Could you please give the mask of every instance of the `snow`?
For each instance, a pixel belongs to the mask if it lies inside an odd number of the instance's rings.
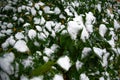
[[[24,52],[28,52],[29,50],[29,49],[26,44],[27,43],[23,40],[19,40],[15,43],[14,47],[16,50],[23,53]]]
[[[40,51],[36,51],[36,53],[40,56],[42,56],[42,53]]]
[[[83,63],[81,61],[77,60],[76,63],[76,69],[78,70],[82,67]]]
[[[120,23],[118,23],[118,21],[114,19],[114,26],[115,30],[118,30],[120,27]]]
[[[40,18],[35,17],[34,20],[34,24],[40,24],[40,20],[41,22]]]
[[[3,44],[2,42],[2,47],[3,49],[7,49],[9,45],[13,46],[14,45],[16,41],[14,40],[13,36],[10,36]]]
[[[13,28],[13,24],[12,23],[8,23],[7,26],[9,28]]]
[[[6,34],[2,34],[0,31],[0,38],[4,37],[5,35]]]
[[[85,24],[88,25],[89,24],[90,25],[95,23],[96,22],[96,18],[94,16],[92,12],[85,13],[86,15],[86,20]]]
[[[82,27],[81,26],[76,23],[78,22],[73,21],[69,21],[68,23],[68,27],[67,28],[68,32],[73,40],[75,40],[77,37],[77,35],[79,31]]]
[[[28,56],[28,58],[23,60],[22,63],[24,66],[24,68],[26,68],[33,65],[32,57],[30,56]]]
[[[65,12],[66,12],[68,16],[73,16],[73,15],[67,7],[65,10]]]
[[[109,53],[105,51],[104,55],[103,56],[103,61],[101,63],[103,67],[106,67],[108,64],[108,58],[110,54]]]
[[[43,80],[43,76],[37,76],[39,77],[34,77],[31,79],[29,80]]]
[[[115,43],[114,39],[110,39],[112,40],[106,41],[112,46],[110,47],[115,47]]]
[[[6,32],[7,35],[11,35],[13,33],[12,29],[7,29]]]
[[[43,33],[38,33],[38,39],[43,40],[44,40],[48,37]]]
[[[8,41],[4,41],[6,42],[2,43],[1,47],[5,50],[6,49],[8,48],[9,44],[9,42]]]
[[[20,78],[20,80],[29,80],[26,76],[22,75]]]
[[[53,79],[54,80],[64,80],[62,75],[60,74],[56,74]]]
[[[59,18],[63,19],[67,19],[66,18],[62,13],[61,15],[60,13]]]
[[[0,79],[3,80],[10,80],[9,76],[7,75],[8,74],[2,71],[0,71]]]
[[[52,33],[51,35],[54,39],[56,35],[54,30],[52,30]]]
[[[37,34],[35,30],[34,29],[30,29],[28,32],[28,36],[30,39],[34,39],[35,38]]]
[[[15,16],[13,16],[12,20],[13,19],[15,22],[18,18]]]
[[[104,77],[100,77],[99,80],[105,80]]]
[[[52,27],[51,29],[52,25],[53,22],[52,21],[48,21],[48,23],[47,21],[45,25],[47,29],[51,32],[52,31]]]
[[[49,13],[50,14],[55,12],[51,11],[50,12],[50,7],[49,6],[45,6],[43,9],[45,13]]]
[[[25,27],[30,26],[30,23],[26,23],[22,26]]]
[[[44,27],[43,32],[47,39],[47,37],[48,37],[50,33],[49,33]]]
[[[41,23],[41,25],[45,24],[46,21],[45,21],[44,17],[41,17],[40,25]]]
[[[49,57],[50,57],[53,52],[54,54],[54,51],[53,50],[49,48],[45,48],[43,52]]]
[[[14,53],[10,52],[11,53],[7,53],[2,56],[4,57],[0,57],[0,68],[5,72],[10,75],[14,73],[14,69],[11,63],[14,61],[14,57],[15,59]]]
[[[5,30],[7,27],[5,25],[1,25],[1,28]]]
[[[50,61],[48,60],[50,59],[46,56],[43,56],[43,60],[46,62]]]
[[[41,14],[42,16],[42,11],[40,10],[39,9],[38,13],[42,18]]]
[[[24,37],[23,32],[19,32],[15,34],[15,38],[19,40],[20,39],[24,39]]]
[[[27,8],[25,7],[27,6],[23,5],[21,6],[22,10],[25,10]]]
[[[18,7],[18,12],[22,12],[22,8],[20,7]]]
[[[34,7],[32,7],[31,9],[31,13],[34,17],[36,15],[36,11]]]
[[[24,21],[24,19],[23,18],[19,18],[18,21],[19,22],[23,23]]]
[[[84,43],[85,41],[85,40],[89,38],[89,34],[87,30],[85,29],[87,28],[83,28],[81,35],[81,39],[82,39]]]
[[[94,52],[102,59],[103,53],[105,53],[105,49],[101,49],[96,47],[93,47]]]
[[[97,8],[100,13],[102,9],[101,8],[101,4],[97,4]]]
[[[13,46],[14,45],[16,41],[15,41],[13,36],[11,36],[5,41],[8,41],[9,45]]]
[[[86,26],[86,30],[90,33],[94,32],[93,31],[93,25],[87,24]]]
[[[70,60],[68,56],[62,56],[64,57],[59,58],[57,62],[59,66],[60,65],[64,70],[68,71],[72,64],[71,65]]]
[[[114,18],[114,14],[112,14],[112,12],[108,9],[107,8],[107,13],[110,18],[113,19]]]
[[[89,79],[85,73],[82,73],[80,76],[80,80],[89,80]]]
[[[107,29],[106,25],[102,24],[100,24],[99,29],[99,33],[103,38],[105,34],[107,31]]]
[[[60,24],[62,23],[57,23],[56,21],[54,29],[55,32],[58,32],[64,28],[66,27],[63,25]]]
[[[40,5],[37,3],[35,3],[35,7],[38,11],[40,9]]]
[[[46,5],[44,3],[40,1],[38,4],[41,6],[42,6]]]
[[[60,14],[61,10],[57,7],[55,7],[54,12],[56,14]]]
[[[38,41],[34,41],[34,45],[37,47],[41,46],[40,45]]]
[[[91,50],[92,52],[92,49],[88,47],[84,47],[82,51],[82,55],[81,58],[83,59],[84,58],[88,55],[90,54],[88,54]]]

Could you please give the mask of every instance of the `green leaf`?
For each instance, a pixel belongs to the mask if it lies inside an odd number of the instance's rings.
[[[32,71],[31,76],[37,76],[42,75],[50,70],[51,68],[55,63],[56,62],[50,61],[49,61],[43,65],[36,68]]]

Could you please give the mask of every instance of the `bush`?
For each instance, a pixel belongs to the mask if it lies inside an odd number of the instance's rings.
[[[0,79],[3,80],[43,80],[119,80],[120,60],[120,33],[119,35],[120,29],[120,11],[119,7],[120,2],[111,0],[104,0],[102,1],[92,0],[38,0],[11,0],[4,2],[0,2],[0,27],[1,25],[0,32],[0,45],[1,43],[0,52]],[[1,3],[6,3],[4,4],[1,5]]]

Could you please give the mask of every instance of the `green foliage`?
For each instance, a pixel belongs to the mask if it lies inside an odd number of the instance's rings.
[[[95,0],[11,0],[6,2],[8,3],[4,5],[3,5],[0,0],[0,61],[1,59],[0,64],[2,60],[8,60],[3,58],[5,58],[5,54],[8,53],[13,52],[15,57],[14,61],[10,63],[8,68],[12,71],[11,66],[13,69],[13,73],[9,74],[4,69],[2,65],[0,65],[0,74],[2,72],[6,74],[10,79],[11,80],[21,80],[23,75],[24,76],[29,79],[33,78],[34,77],[43,76],[43,80],[52,80],[55,76],[57,74],[61,74],[64,79],[65,80],[80,80],[81,75],[83,74],[91,80],[100,80],[101,76],[105,80],[118,80],[120,73],[120,34],[120,14],[118,10],[120,10],[119,8],[120,3],[114,0],[101,0],[103,1]],[[82,22],[84,26],[78,32],[76,36],[76,39],[72,39],[69,31],[68,30],[68,23],[71,21],[75,21],[74,19],[80,17],[78,16],[82,15],[82,20],[80,24],[78,19],[76,22],[80,27]],[[61,67],[57,64],[57,60],[62,57],[60,56],[69,56],[71,65],[68,71],[66,71]],[[18,40],[23,40],[27,43],[25,44],[29,49],[29,50],[25,52],[21,52],[17,50],[14,46],[17,41],[20,41]],[[91,22],[90,24],[86,22],[88,18],[86,17],[89,12],[91,12],[95,18],[95,23]],[[105,25],[107,29],[104,36],[101,35],[100,32],[99,28],[101,24]],[[31,39],[28,34],[30,29],[33,29],[36,33],[35,38]],[[102,52],[103,50],[101,57],[94,51],[94,47],[99,48]],[[118,23],[119,27],[117,30],[115,27],[114,21],[115,19]],[[87,25],[91,26],[92,24],[93,32],[89,32]],[[18,37],[17,33],[20,33],[25,37],[20,39],[16,38]],[[54,12],[56,7],[57,8],[61,11],[58,14]],[[85,35],[85,40],[81,39],[81,35]],[[86,32],[86,33],[83,34],[82,33],[85,27]],[[78,65],[81,67],[77,67],[77,61],[81,62]],[[35,26],[38,26],[42,29],[38,30]],[[12,27],[8,27],[10,22],[13,26]],[[35,18],[37,18],[36,22],[38,21],[39,23],[35,23]],[[98,7],[102,7],[100,12]],[[86,51],[89,47],[90,51]],[[46,25],[47,21],[50,24]],[[88,33],[89,37],[87,38],[87,34],[85,34]],[[11,33],[6,33],[10,31],[11,29]],[[2,79],[1,74],[0,75],[0,79]],[[88,17],[91,19],[91,16]],[[73,35],[75,34],[73,31]],[[46,12],[45,10],[46,7]],[[86,49],[85,51],[83,50]]]

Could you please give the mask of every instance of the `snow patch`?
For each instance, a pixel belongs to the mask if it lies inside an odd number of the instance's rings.
[[[43,9],[45,13],[49,13],[50,14],[55,12],[51,11],[50,12],[50,7],[49,6],[45,6]]]
[[[31,79],[29,80],[43,80],[43,76],[37,76],[39,77],[34,77]]]
[[[50,61],[48,60],[50,59],[46,56],[43,56],[43,60],[46,62]]]
[[[81,26],[76,23],[78,22],[73,21],[69,21],[68,23],[68,27],[67,28],[68,32],[73,40],[75,40],[77,37],[77,35],[80,29],[82,29],[82,27]]]
[[[82,58],[85,58],[88,54],[91,50],[92,52],[92,49],[88,47],[84,47],[84,49],[82,51]]]
[[[32,62],[33,59],[30,55],[28,58],[23,60],[22,63],[23,64],[25,68],[33,65],[33,60]]]
[[[89,38],[90,35],[89,34],[87,30],[85,29],[87,28],[83,28],[81,35],[81,39],[82,39],[84,43],[85,41],[85,40]]]
[[[61,10],[57,7],[55,7],[54,12],[56,14],[60,14]]]
[[[20,80],[29,80],[26,76],[22,75],[20,78]]]
[[[31,13],[34,17],[36,15],[36,11],[34,7],[32,7],[31,9]]]
[[[103,38],[107,30],[107,27],[103,24],[102,23],[99,27],[99,33]]]
[[[77,60],[76,63],[76,69],[78,70],[82,67],[83,63],[81,61]]]
[[[28,52],[29,50],[29,48],[27,46],[25,41],[23,40],[19,40],[15,43],[14,47],[17,51],[22,52]]]
[[[102,9],[101,8],[101,4],[97,4],[97,8],[100,13]]]
[[[80,76],[80,80],[89,80],[89,79],[85,73],[82,73]]]
[[[70,60],[68,56],[64,56],[60,58],[59,58],[57,62],[64,70],[68,71],[72,64],[71,65]]]
[[[40,24],[40,20],[41,22],[40,18],[36,18],[35,16],[34,20],[34,24]]]
[[[53,79],[54,80],[64,80],[62,75],[60,74],[56,74]]]
[[[105,80],[104,77],[100,77],[99,80]]]
[[[49,48],[45,48],[44,51],[45,54],[50,57],[53,52],[54,54],[54,51],[53,50]]]
[[[118,23],[114,18],[114,27],[117,31],[120,27],[120,23]]]
[[[35,30],[31,29],[28,31],[28,35],[30,39],[34,39],[35,38],[37,34]]]
[[[102,59],[103,53],[107,52],[104,50],[106,49],[101,49],[96,47],[93,47],[94,52]]]
[[[38,31],[42,31],[42,30],[41,26],[37,26],[39,25],[35,26]]]
[[[24,36],[22,32],[17,32],[19,33],[15,34],[15,38],[18,39],[24,39]]]
[[[9,76],[7,75],[8,74],[2,71],[0,71],[0,79],[3,80],[10,80]]]
[[[14,73],[14,69],[11,63],[13,62],[15,58],[14,53],[10,52],[11,53],[7,53],[2,56],[4,57],[0,57],[0,68],[4,71],[10,75]]]

